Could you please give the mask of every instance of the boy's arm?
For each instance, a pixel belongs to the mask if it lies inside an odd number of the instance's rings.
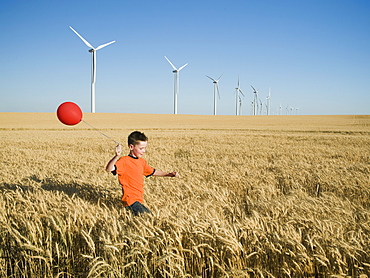
[[[168,177],[179,177],[179,174],[176,172],[171,172],[171,173],[160,171],[162,170],[155,170],[155,173],[154,171],[153,176]]]
[[[108,172],[112,172],[114,170],[114,166],[115,164],[118,160],[119,159],[122,152],[122,147],[121,145],[117,145],[115,149],[116,154],[108,163],[106,167],[106,171]]]

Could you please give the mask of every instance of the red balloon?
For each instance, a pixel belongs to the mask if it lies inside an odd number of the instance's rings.
[[[72,102],[64,102],[58,107],[57,112],[57,116],[58,118],[63,124],[68,125],[75,125],[79,123],[82,119],[82,111],[78,105]]]

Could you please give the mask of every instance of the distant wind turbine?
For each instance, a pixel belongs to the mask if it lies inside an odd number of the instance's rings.
[[[184,67],[189,64],[187,63],[178,69],[176,68],[166,56],[164,56],[165,58],[170,64],[174,70],[173,69],[174,77],[174,114],[177,114],[177,96],[179,92],[179,74],[180,70],[184,68]]]
[[[213,81],[214,85],[214,115],[218,114],[217,113],[217,96],[216,94],[218,94],[218,98],[220,98],[219,87],[218,88],[218,83],[222,76],[222,75],[216,80],[211,77],[207,75],[205,75]],[[217,93],[216,92],[217,90]]]
[[[267,102],[267,108],[266,106],[267,110],[267,115],[270,115],[270,105],[271,93],[270,95],[271,91],[271,88],[269,88],[269,93],[267,97],[266,96]]]
[[[70,26],[69,26],[72,31],[89,47],[92,48],[88,51],[92,53],[92,72],[91,91],[91,113],[95,113],[95,90],[96,72],[96,51],[105,47],[115,42],[116,41],[112,41],[108,43],[101,45],[96,48],[95,48],[88,42],[76,31]]]
[[[254,91],[253,94],[254,92],[253,108],[253,115],[257,115],[258,111],[258,90],[256,90],[251,84],[251,86]]]
[[[236,99],[236,115],[240,115],[242,113],[240,112],[241,106],[241,99],[240,95],[244,96],[244,95],[241,89],[240,90],[240,85],[239,76],[238,79],[238,87],[234,89],[237,91],[235,91]]]

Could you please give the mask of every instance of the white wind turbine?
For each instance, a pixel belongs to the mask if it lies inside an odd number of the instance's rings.
[[[257,115],[258,111],[258,90],[256,90],[251,84],[251,86],[254,91],[253,94],[254,92],[253,108],[253,115]]]
[[[174,77],[174,114],[177,114],[177,97],[179,90],[179,76],[178,76],[181,69],[183,69],[189,63],[187,63],[178,69],[176,68],[166,56],[164,56],[166,59],[170,64],[174,70],[173,69]]]
[[[207,75],[205,75],[213,81],[214,85],[214,115],[218,114],[217,113],[217,97],[216,92],[217,90],[218,98],[220,98],[219,87],[218,88],[218,83],[222,76],[222,75],[216,80],[211,77]]]
[[[267,108],[266,106],[267,110],[267,115],[270,115],[270,102],[271,94],[270,96],[271,88],[269,88],[269,93],[267,97],[266,96],[267,102]]]
[[[95,113],[95,90],[96,72],[96,51],[105,47],[115,42],[116,41],[112,41],[108,43],[101,45],[96,48],[95,48],[88,42],[76,31],[70,26],[69,26],[72,31],[89,47],[92,48],[88,51],[92,53],[92,72],[91,91],[91,113]]]
[[[241,108],[242,101],[240,95],[240,93],[243,97],[244,95],[241,89],[240,88],[239,76],[238,78],[238,87],[234,89],[237,91],[235,91],[236,99],[236,115],[240,115],[242,113],[240,112]]]

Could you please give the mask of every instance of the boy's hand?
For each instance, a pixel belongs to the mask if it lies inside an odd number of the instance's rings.
[[[119,143],[115,148],[116,155],[109,161],[106,167],[106,171],[108,172],[112,172],[115,168],[115,164],[119,159],[122,152],[122,147]]]
[[[168,176],[173,177],[179,177],[179,173],[177,172],[173,172],[168,174],[170,175]]]
[[[115,151],[117,156],[120,156],[122,152],[122,147],[119,143],[119,145],[117,145]]]

